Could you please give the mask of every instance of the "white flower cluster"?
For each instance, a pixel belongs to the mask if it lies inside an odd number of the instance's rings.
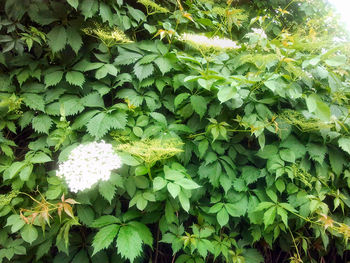
[[[185,42],[187,42],[191,45],[208,49],[212,48],[213,49],[237,49],[241,47],[235,43],[237,42],[235,42],[226,38],[219,38],[218,36],[212,37],[214,38],[209,38],[205,36],[197,34],[185,33],[183,33],[180,39]]]
[[[264,30],[260,28],[252,28],[253,32],[258,35],[262,38],[267,39],[267,36]]]
[[[109,180],[112,170],[120,168],[122,165],[121,159],[114,151],[111,144],[108,144],[102,141],[100,143],[94,142],[86,144],[82,144],[72,150],[68,158],[68,160],[60,164],[56,175],[66,180],[69,188],[72,192],[76,192],[91,188],[96,183],[100,180]]]

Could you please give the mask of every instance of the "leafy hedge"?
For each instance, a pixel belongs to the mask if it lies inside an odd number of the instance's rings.
[[[349,63],[350,48],[327,5],[320,1],[248,1],[172,0],[155,2],[148,0],[129,1],[67,0],[6,0],[0,2],[0,70],[0,168],[1,176],[0,223],[0,262],[7,262],[237,262],[346,262],[350,234],[349,199],[350,174]],[[103,139],[113,145],[123,161],[123,167],[113,172],[109,181],[103,181],[90,190],[71,194],[63,179],[56,176],[58,164],[66,160],[71,150],[79,144]]]

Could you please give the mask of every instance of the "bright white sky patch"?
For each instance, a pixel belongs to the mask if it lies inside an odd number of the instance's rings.
[[[350,0],[328,0],[328,2],[332,4],[335,8],[337,13],[341,16],[341,20],[345,25],[347,27],[347,31],[350,32]]]

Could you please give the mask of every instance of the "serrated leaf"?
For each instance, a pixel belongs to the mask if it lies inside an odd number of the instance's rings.
[[[63,71],[56,71],[49,73],[45,74],[44,81],[46,87],[53,86],[57,85],[62,79],[63,75]]]
[[[163,75],[168,72],[173,68],[173,66],[170,60],[171,59],[169,59],[165,57],[159,57],[154,60],[154,61],[156,65],[157,65],[159,69],[162,73]]]
[[[32,126],[33,128],[36,132],[48,134],[51,126],[52,124],[52,120],[49,116],[41,114],[33,118],[32,122]]]
[[[91,227],[98,228],[106,226],[111,224],[120,223],[120,220],[114,216],[110,215],[105,215],[103,216],[102,216],[92,222]]]
[[[92,110],[79,115],[76,119],[72,126],[71,126],[73,130],[79,129],[88,123],[96,114],[100,112],[99,110]]]
[[[229,219],[229,215],[224,207],[217,213],[217,220],[221,227],[225,226],[228,223]]]
[[[47,34],[48,42],[49,46],[54,53],[64,49],[65,45],[66,45],[67,39],[66,29],[62,26],[56,26]]]
[[[30,158],[30,162],[33,163],[44,163],[52,161],[52,160],[46,153],[42,152],[37,152],[34,156]]]
[[[329,156],[330,163],[333,171],[336,175],[340,175],[343,170],[343,167],[346,163],[343,153],[335,149],[331,148],[330,148],[328,152]]]
[[[204,115],[207,109],[207,103],[204,97],[198,95],[194,95],[190,97],[191,104],[195,112],[202,118]]]
[[[81,72],[75,71],[71,71],[67,72],[65,77],[67,82],[72,85],[76,85],[77,86],[82,87],[83,83],[85,82],[85,78],[83,74]]]
[[[182,93],[180,94],[175,97],[174,104],[175,107],[178,107],[183,101],[187,99],[190,95],[189,93]]]
[[[90,206],[84,205],[81,205],[77,206],[77,214],[80,222],[84,223],[85,225],[90,226],[92,223],[94,219],[94,215],[95,215],[94,211]],[[115,223],[114,221],[113,223]]]
[[[114,196],[116,189],[114,185],[113,185],[108,181],[101,181],[99,184],[99,192],[110,204]]]
[[[152,74],[154,70],[154,66],[152,64],[140,65],[138,62],[134,67],[134,72],[139,81],[141,81],[148,77]]]
[[[264,213],[264,220],[265,228],[270,225],[273,224],[274,221],[276,216],[276,212],[277,210],[275,206],[274,206],[270,208]]]
[[[143,57],[141,54],[133,52],[126,51],[125,49],[119,49],[119,56],[116,57],[115,61],[114,61],[116,65],[128,65],[134,63],[138,60],[142,58]]]
[[[178,196],[180,203],[183,209],[187,212],[189,212],[190,206],[189,198],[186,195],[183,191],[180,191],[179,195]]]
[[[103,108],[104,106],[104,102],[100,94],[96,92],[92,92],[94,93],[91,93],[82,98],[82,104],[87,107],[99,107]]]
[[[111,244],[118,233],[119,229],[120,229],[120,225],[115,224],[111,224],[113,225],[106,226],[99,230],[97,234],[95,236],[93,240],[92,245],[94,248],[93,255],[97,253],[99,251],[106,248]]]
[[[280,215],[282,220],[286,227],[288,227],[288,218],[287,211],[284,209],[280,207],[277,207],[277,214]]]
[[[67,30],[67,42],[71,47],[76,54],[77,54],[83,43],[81,36],[78,30],[72,27],[68,27]],[[79,1],[77,0],[76,0],[77,2]],[[75,8],[76,10],[76,7]]]
[[[342,137],[344,138],[341,138],[338,140],[338,144],[340,148],[349,154],[350,154],[350,138],[348,138]]]
[[[307,146],[307,150],[309,154],[311,159],[318,162],[318,163],[322,164],[324,160],[326,152],[327,152],[327,147],[324,145],[312,143],[308,143]],[[350,140],[349,141],[350,143]]]
[[[247,185],[248,185],[255,182],[260,178],[261,174],[260,170],[252,166],[246,166],[242,167],[242,178],[245,180],[246,184]]]
[[[123,226],[122,228],[121,226],[117,239],[117,245],[118,253],[120,253],[122,257],[126,258],[133,262],[135,258],[141,254],[142,250],[142,240],[139,235],[137,231],[134,227],[130,226]]]
[[[81,4],[80,5],[80,9],[85,18],[86,19],[92,17],[98,10],[98,1],[96,0],[83,0]]]
[[[111,10],[109,6],[103,2],[101,2],[100,5],[100,14],[101,18],[104,23],[108,21],[111,26],[113,22],[113,15]]]
[[[233,217],[237,217],[244,216],[247,211],[248,205],[248,199],[246,195],[243,195],[241,199],[234,203],[226,203],[225,206],[227,212]]]
[[[107,133],[110,128],[110,124],[108,121],[108,114],[107,114],[103,112],[96,115],[89,121],[87,125],[87,129],[90,135],[94,136],[97,139],[101,138]]]
[[[127,115],[125,112],[119,111],[115,111],[110,114],[107,115],[107,120],[111,128],[116,129],[124,129],[126,125],[127,121]]]
[[[67,0],[67,1],[74,9],[78,9],[77,8],[79,4],[79,0]]]
[[[157,112],[153,112],[149,115],[158,122],[159,122],[165,126],[165,127],[167,126],[167,122],[166,117],[162,114]]]
[[[30,108],[34,110],[37,110],[44,111],[45,107],[45,103],[43,98],[44,97],[39,95],[30,93],[26,93],[22,95],[23,100],[26,105]]]
[[[152,233],[151,232],[147,226],[142,223],[134,221],[130,222],[129,221],[128,225],[134,228],[137,232],[141,238],[144,243],[152,247],[153,241]]]

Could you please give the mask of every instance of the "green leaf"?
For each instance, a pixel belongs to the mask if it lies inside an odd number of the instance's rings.
[[[111,224],[113,225],[106,226],[99,230],[97,234],[95,236],[93,240],[92,245],[94,248],[93,255],[97,253],[99,251],[106,248],[111,244],[118,233],[119,229],[120,229],[120,225],[115,224]]]
[[[108,181],[101,181],[99,184],[99,192],[110,204],[114,196],[116,189],[114,185],[113,185]]]
[[[81,72],[75,71],[71,71],[67,72],[65,77],[67,82],[72,85],[76,85],[77,86],[82,87],[83,83],[85,82],[85,78],[83,74]]]
[[[138,63],[134,66],[134,72],[139,81],[141,81],[146,78],[150,76],[152,74],[154,70],[154,66],[151,64],[142,65]]]
[[[270,208],[264,213],[264,218],[265,230],[266,228],[266,227],[272,224],[273,224],[274,221],[276,216],[276,212],[277,210],[275,206],[274,206]]]
[[[33,225],[29,224],[26,224],[21,230],[21,235],[24,241],[25,241],[31,244],[31,243],[37,239],[38,235],[38,233],[36,229]]]
[[[203,158],[206,153],[208,149],[209,144],[208,140],[204,139],[206,140],[203,140],[199,143],[198,148],[199,154],[201,159],[202,158]]]
[[[242,168],[242,173],[241,177],[245,180],[246,184],[247,185],[248,185],[257,181],[261,176],[261,171],[258,169],[252,166],[245,166],[243,167]]]
[[[339,147],[343,150],[349,154],[350,154],[350,138],[343,137],[339,139],[338,142]]]
[[[221,227],[225,226],[228,223],[229,219],[229,215],[226,210],[227,209],[223,208],[217,213],[217,220]]]
[[[332,170],[336,175],[340,175],[342,173],[343,169],[343,167],[346,163],[343,153],[335,149],[331,148],[329,148],[328,155],[329,153],[329,158]]]
[[[194,95],[190,97],[191,103],[191,104],[195,112],[202,118],[204,115],[207,109],[207,103],[204,97],[198,95]]]
[[[83,0],[81,4],[80,3],[80,8],[83,15],[84,15],[85,19],[92,17],[98,10],[98,1],[96,0]]]
[[[104,102],[100,94],[96,92],[92,92],[94,93],[91,93],[82,98],[82,104],[87,107],[98,107],[103,108],[104,106]]]
[[[120,220],[114,216],[110,215],[104,215],[93,221],[93,224],[92,222],[91,227],[98,228],[106,226],[111,224],[120,223]]]
[[[336,67],[346,64],[347,58],[346,56],[337,56],[333,57],[329,59],[325,60],[325,63],[329,66]]]
[[[295,157],[294,153],[292,149],[282,149],[284,150],[280,150],[279,153],[282,160],[293,163],[295,162]]]
[[[126,51],[125,49],[120,48],[119,51],[119,56],[116,57],[115,61],[114,61],[116,65],[128,65],[134,63],[138,60],[143,57],[141,54],[133,52]]]
[[[30,158],[30,162],[33,163],[44,163],[52,161],[52,160],[48,155],[43,152],[37,152],[34,156]]]
[[[164,168],[163,168],[165,176],[165,179],[175,181],[179,179],[184,177],[184,173],[183,175],[180,171],[173,169],[170,168],[166,165],[164,165]]]
[[[26,225],[25,221],[18,215],[17,214],[13,214],[7,218],[7,222],[5,226],[11,226],[11,232],[14,233],[21,229],[24,225]]]
[[[153,237],[151,232],[147,226],[142,223],[134,221],[130,222],[129,221],[128,225],[134,228],[137,232],[141,238],[144,243],[152,247],[153,243]]]
[[[102,138],[108,131],[111,127],[111,124],[108,119],[108,115],[105,113],[103,112],[96,115],[89,121],[87,125],[87,129],[90,135],[94,136],[97,139]]]
[[[68,27],[67,30],[67,42],[71,47],[76,54],[77,54],[83,43],[81,36],[78,30],[72,27]],[[78,0],[69,0],[72,1],[77,1],[78,3]],[[75,8],[76,10],[76,7]]]
[[[53,86],[57,85],[62,79],[63,75],[63,71],[56,71],[49,73],[45,74],[44,81],[46,87]]]
[[[88,263],[90,262],[89,259],[87,252],[85,249],[81,249],[74,257],[72,261],[70,262],[73,263]]]
[[[278,191],[281,193],[285,190],[285,185],[284,181],[280,178],[275,182],[275,185]]]
[[[187,99],[190,95],[189,93],[182,93],[180,94],[175,97],[174,104],[175,107],[178,107],[183,101]]]
[[[74,9],[78,9],[77,8],[79,4],[79,0],[67,0],[67,1]]]
[[[51,49],[54,53],[60,51],[65,47],[67,40],[67,36],[65,28],[62,26],[56,26],[47,34],[48,42],[48,43]]]
[[[4,173],[4,179],[11,179],[19,173],[20,171],[26,164],[25,162],[13,162],[10,167],[7,168]]]
[[[269,189],[265,191],[267,192],[266,193],[270,198],[273,202],[277,203],[278,199],[277,195],[276,194],[273,190]]]
[[[180,192],[181,189],[179,185],[169,182],[167,185],[167,188],[169,192],[173,198],[176,198]]]
[[[20,177],[22,181],[28,181],[32,172],[33,168],[33,166],[34,165],[30,164],[26,166],[21,170],[20,175]]]
[[[312,160],[316,161],[320,164],[322,164],[324,160],[325,156],[327,152],[327,147],[324,145],[312,143],[308,143],[307,146],[307,150]]]
[[[288,229],[288,218],[287,211],[284,209],[280,207],[277,207],[277,214],[280,215],[283,222]]]
[[[244,263],[260,263],[264,262],[264,257],[256,250],[258,249],[245,249],[245,250],[242,255],[244,256]]]
[[[71,126],[73,130],[79,129],[81,128],[89,122],[96,114],[100,112],[99,110],[93,110],[80,114],[75,120],[75,121],[72,126]]]
[[[237,88],[230,86],[219,87],[219,91],[217,95],[220,102],[223,103],[233,98],[237,92]]]
[[[234,203],[226,203],[225,206],[227,212],[233,217],[237,217],[244,216],[247,210],[248,204],[248,199],[246,195],[242,195],[242,198],[236,202]]]
[[[170,59],[169,59],[165,57],[159,57],[154,60],[155,63],[158,67],[162,73],[162,75],[163,75],[168,72],[173,68],[173,66]]]
[[[165,128],[167,125],[167,121],[164,115],[160,113],[157,112],[153,112],[149,115],[158,122],[164,125]]]
[[[126,258],[133,262],[135,258],[141,254],[142,250],[142,240],[139,235],[138,231],[132,226],[123,226],[122,228],[121,226],[117,239],[117,248],[122,257]]]
[[[179,185],[183,188],[189,190],[196,189],[200,187],[197,183],[192,180],[185,178],[181,178],[175,181],[175,183]]]
[[[178,195],[180,203],[183,208],[186,212],[189,212],[190,206],[189,198],[187,196],[183,191],[180,191],[179,196]]]
[[[158,177],[154,178],[153,183],[153,187],[154,191],[158,191],[162,189],[167,185],[167,181],[165,180],[161,177],[157,176]]]
[[[41,114],[33,118],[32,122],[32,126],[35,131],[39,133],[43,133],[48,134],[51,126],[52,124],[52,120],[49,116]]]
[[[23,100],[26,105],[30,108],[34,110],[37,110],[44,111],[45,105],[45,103],[43,97],[44,96],[40,96],[36,94],[28,93],[26,93],[22,95]]]
[[[272,207],[270,206],[274,206],[275,204],[271,202],[263,202],[259,203],[257,207],[253,210],[256,212],[258,212],[266,209]]]
[[[110,26],[113,22],[113,14],[109,6],[106,4],[102,2],[100,4],[100,15],[103,22],[106,23],[104,22],[109,22],[110,24]]]
[[[80,222],[84,223],[86,226],[90,226],[92,223],[94,219],[94,215],[95,215],[94,211],[90,206],[84,205],[78,205],[77,208],[77,214]],[[114,221],[113,223],[115,223]]]

